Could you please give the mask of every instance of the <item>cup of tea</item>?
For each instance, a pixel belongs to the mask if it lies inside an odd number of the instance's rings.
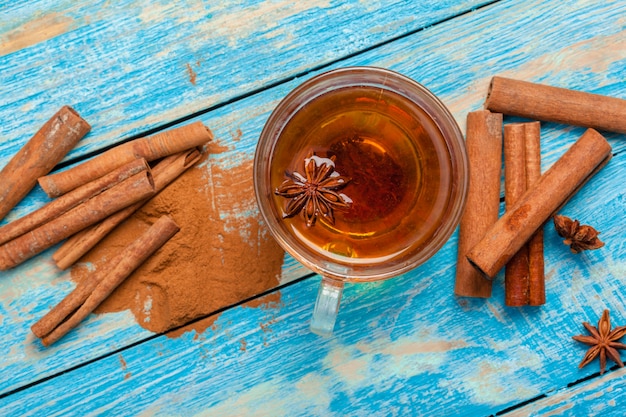
[[[437,97],[420,84],[398,73],[376,67],[349,67],[330,71],[314,77],[297,87],[280,102],[267,121],[259,139],[254,160],[254,184],[259,209],[272,234],[282,247],[301,263],[323,277],[311,321],[311,331],[321,335],[332,335],[345,282],[369,282],[397,276],[425,262],[445,244],[459,222],[468,187],[468,162],[462,134],[453,117]]]

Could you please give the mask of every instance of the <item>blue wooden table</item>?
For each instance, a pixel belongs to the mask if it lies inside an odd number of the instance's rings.
[[[491,299],[463,299],[453,296],[457,232],[432,259],[408,274],[380,283],[347,285],[333,337],[324,339],[309,333],[308,324],[320,279],[286,255],[277,284],[257,294],[248,294],[174,332],[154,333],[139,325],[130,311],[93,315],[53,347],[44,348],[30,332],[30,326],[73,288],[74,282],[51,262],[52,249],[10,271],[0,272],[0,416],[100,415],[319,416],[420,415],[529,415],[622,416],[626,402],[626,369],[613,366],[600,376],[597,361],[578,369],[586,347],[570,338],[583,332],[582,321],[596,323],[604,309],[610,309],[614,325],[626,325],[626,135],[605,132],[615,156],[561,211],[601,230],[605,248],[574,255],[563,245],[550,224],[545,228],[547,302],[543,307],[505,308],[502,274],[496,279]],[[210,155],[199,168],[225,171],[251,162],[260,130],[278,101],[304,80],[329,69],[355,65],[381,66],[405,74],[429,88],[447,105],[464,131],[466,112],[481,109],[491,76],[500,75],[626,99],[626,2],[622,0],[436,0],[427,2],[334,0],[288,1],[279,0],[214,2],[33,0],[24,2],[2,1],[0,12],[0,168],[58,108],[68,103],[95,127],[62,162],[67,166],[124,140],[199,119],[212,129],[222,152]],[[583,128],[542,123],[543,170],[547,169],[583,132]],[[2,223],[18,218],[49,200],[36,188]],[[259,219],[254,207],[233,207],[222,215]],[[205,279],[219,279],[219,269]]]

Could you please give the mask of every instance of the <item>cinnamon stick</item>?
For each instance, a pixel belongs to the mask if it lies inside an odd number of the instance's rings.
[[[512,209],[526,190],[526,166],[525,143],[525,123],[513,123],[504,126],[504,156],[505,178],[505,203],[507,211]],[[506,264],[505,269],[505,306],[522,306],[528,304],[529,278],[529,257],[527,245],[523,245]]]
[[[460,223],[457,264],[456,269],[455,294],[459,296],[480,297],[486,298],[491,296],[492,288],[492,281],[486,279],[467,261],[465,254],[486,232],[497,220],[499,211],[502,146],[502,114],[485,111],[468,112],[467,119],[467,133],[466,144],[470,169],[469,189],[465,207]]]
[[[53,260],[60,269],[66,269],[88,252],[118,225],[142,206],[146,200],[134,204],[108,217],[102,221],[81,231],[67,239],[53,255]],[[197,163],[201,157],[201,151],[198,147],[190,150],[164,158],[152,170],[152,175],[154,179],[156,194],[162,190],[186,170]]]
[[[469,261],[488,277],[493,278],[497,273],[524,244],[538,228],[546,222],[586,181],[603,167],[611,159],[611,146],[596,130],[588,129],[575,144],[550,167],[532,187],[528,189],[512,209],[508,211],[494,224],[483,238],[466,254]]]
[[[0,244],[5,243],[34,229],[39,226],[57,217],[90,198],[108,189],[135,174],[149,169],[147,162],[143,159],[137,159],[119,168],[100,178],[86,184],[52,201],[39,209],[0,228]]]
[[[64,106],[41,127],[37,132],[18,152],[0,172],[0,221],[20,201],[24,198],[37,183],[38,177],[48,174],[53,167],[61,160],[90,129],[90,125],[74,110],[68,106]]]
[[[212,140],[213,136],[210,130],[200,122],[195,122],[181,127],[162,132],[146,138],[137,139],[115,147],[82,164],[62,172],[39,178],[39,184],[50,197],[57,197],[85,183],[93,180],[138,157],[144,158],[148,161],[153,161],[195,147],[204,145]]]
[[[491,111],[538,120],[548,121],[622,133],[626,133],[626,100],[590,93],[517,80],[497,76],[492,79],[485,105]]]
[[[109,262],[104,270],[91,280],[79,286],[45,316],[30,328],[36,336],[41,338],[44,345],[48,346],[57,341],[83,320],[115,290],[129,275],[180,230],[178,226],[169,216],[162,216],[145,232],[138,238],[130,244],[116,257]]]
[[[527,243],[528,253],[528,277],[529,281],[528,286],[528,304],[532,306],[537,306],[545,304],[545,276],[544,257],[543,226],[540,226]],[[529,189],[538,181],[541,176],[540,122],[531,122],[525,124],[525,145],[526,167],[526,185]]]
[[[144,171],[130,177],[109,189],[99,194],[66,212],[58,217],[40,226],[28,233],[20,236],[0,246],[0,270],[5,270],[14,267],[77,232],[136,202],[144,199],[154,194],[154,184],[149,171]]]

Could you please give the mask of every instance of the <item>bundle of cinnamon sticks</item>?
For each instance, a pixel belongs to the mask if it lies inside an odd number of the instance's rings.
[[[507,306],[541,305],[545,303],[545,288],[543,242],[543,225],[596,173],[610,160],[612,148],[604,137],[594,128],[626,133],[626,100],[499,77],[493,77],[484,110],[468,114],[466,142],[470,167],[470,186],[465,210],[461,219],[455,288],[455,295],[474,297],[491,297],[492,279],[505,267],[505,302]],[[545,173],[541,174],[540,129],[539,120],[570,124],[589,128]],[[506,213],[499,218],[501,160],[504,164]],[[524,117],[535,121],[503,125],[503,114]]]
[[[59,268],[64,269],[70,266],[90,250],[114,228],[137,210],[147,201],[201,159],[202,147],[212,140],[213,136],[210,130],[200,122],[193,123],[119,145],[79,165],[58,173],[46,175],[91,128],[74,110],[65,106],[47,122],[27,144],[23,147],[0,173],[0,220],[38,183],[53,200],[39,209],[0,227],[0,271],[12,268],[66,239],[65,243],[54,253],[53,258]],[[129,274],[179,230],[173,219],[163,216],[143,235],[125,249],[118,259],[111,261],[108,269],[99,272],[86,283],[82,284],[47,315],[32,327],[33,332],[47,345],[57,340],[94,310]]]

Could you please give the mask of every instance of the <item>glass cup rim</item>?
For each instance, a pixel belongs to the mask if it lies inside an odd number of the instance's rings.
[[[282,248],[306,267],[325,276],[344,281],[370,281],[384,279],[399,275],[412,269],[423,263],[435,254],[449,239],[459,222],[467,194],[469,174],[467,158],[463,136],[453,116],[442,102],[425,87],[412,79],[397,72],[378,67],[359,66],[338,68],[321,73],[305,81],[292,90],[280,101],[267,120],[260,135],[254,158],[254,188],[258,207],[263,219],[274,237]],[[413,254],[404,262],[387,266],[383,263],[360,268],[358,264],[346,265],[311,256],[307,251],[298,249],[300,242],[284,228],[269,207],[273,191],[270,184],[269,169],[274,150],[283,130],[289,121],[298,111],[320,95],[338,88],[371,85],[383,88],[403,95],[425,111],[440,131],[453,161],[452,166],[458,171],[452,176],[453,188],[447,210],[452,215],[445,217],[437,232],[423,249]]]

